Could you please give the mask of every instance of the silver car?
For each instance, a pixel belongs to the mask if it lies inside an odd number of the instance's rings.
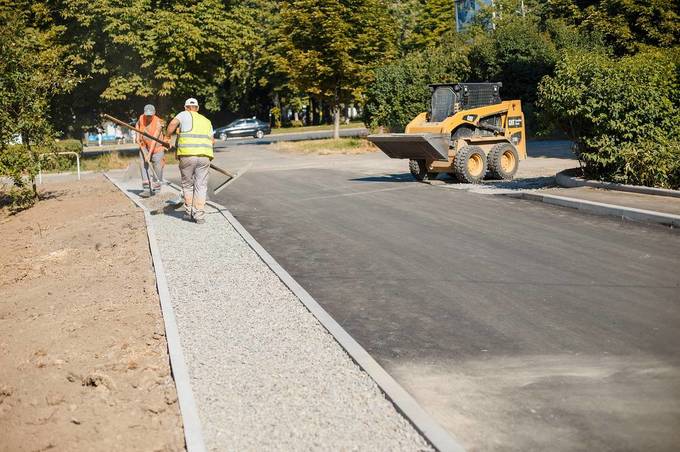
[[[214,137],[223,140],[225,140],[230,137],[240,137],[251,136],[255,138],[261,138],[266,134],[272,133],[270,125],[255,118],[249,118],[247,119],[238,119],[226,126],[220,127],[214,131]]]

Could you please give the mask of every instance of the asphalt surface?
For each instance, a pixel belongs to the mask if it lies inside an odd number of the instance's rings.
[[[587,215],[577,211],[503,196],[481,194],[412,182],[404,161],[386,159],[381,153],[359,156],[303,156],[278,154],[262,147],[246,146],[218,154],[217,162],[235,169],[251,161],[254,167],[215,199],[228,207],[247,229],[317,301],[375,357],[438,421],[471,450],[676,450],[680,440],[680,272],[680,234],[667,228]],[[549,160],[567,166],[569,156],[558,144],[533,144],[529,154],[539,157],[523,164],[550,170]]]

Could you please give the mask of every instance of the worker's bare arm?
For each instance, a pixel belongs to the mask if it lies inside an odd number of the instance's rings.
[[[166,141],[169,141],[171,136],[175,133],[177,129],[180,124],[179,120],[175,119],[173,119],[169,124],[167,130],[167,134]]]

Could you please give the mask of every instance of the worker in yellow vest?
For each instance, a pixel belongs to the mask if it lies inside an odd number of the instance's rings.
[[[208,174],[210,162],[213,158],[213,149],[214,141],[212,124],[207,118],[198,113],[199,107],[198,101],[194,98],[188,98],[185,103],[185,110],[177,115],[168,125],[166,141],[170,141],[171,136],[177,131],[179,134],[177,142],[177,150],[183,195],[185,212],[183,218],[188,221],[194,221],[199,224],[205,223],[205,206],[207,198],[208,180]]]

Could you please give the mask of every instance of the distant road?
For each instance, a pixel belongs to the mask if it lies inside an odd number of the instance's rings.
[[[232,138],[225,140],[217,140],[215,146],[218,149],[239,145],[266,144],[283,141],[299,141],[332,138],[333,134],[333,130],[314,131],[289,133],[273,134],[267,135],[260,139],[250,138]],[[340,137],[359,137],[368,135],[368,129],[361,127],[355,128],[340,129]]]
[[[216,150],[238,145],[269,144],[276,142],[287,141],[300,141],[332,138],[333,134],[333,129],[328,130],[310,131],[305,132],[283,133],[267,135],[260,139],[250,138],[231,138],[227,140],[216,140],[215,147]],[[120,144],[99,146],[87,146],[83,148],[83,156],[93,156],[114,151],[126,153],[131,152],[136,152],[138,148],[135,143]],[[355,128],[340,129],[340,137],[359,137],[368,135],[368,129],[361,127]]]

